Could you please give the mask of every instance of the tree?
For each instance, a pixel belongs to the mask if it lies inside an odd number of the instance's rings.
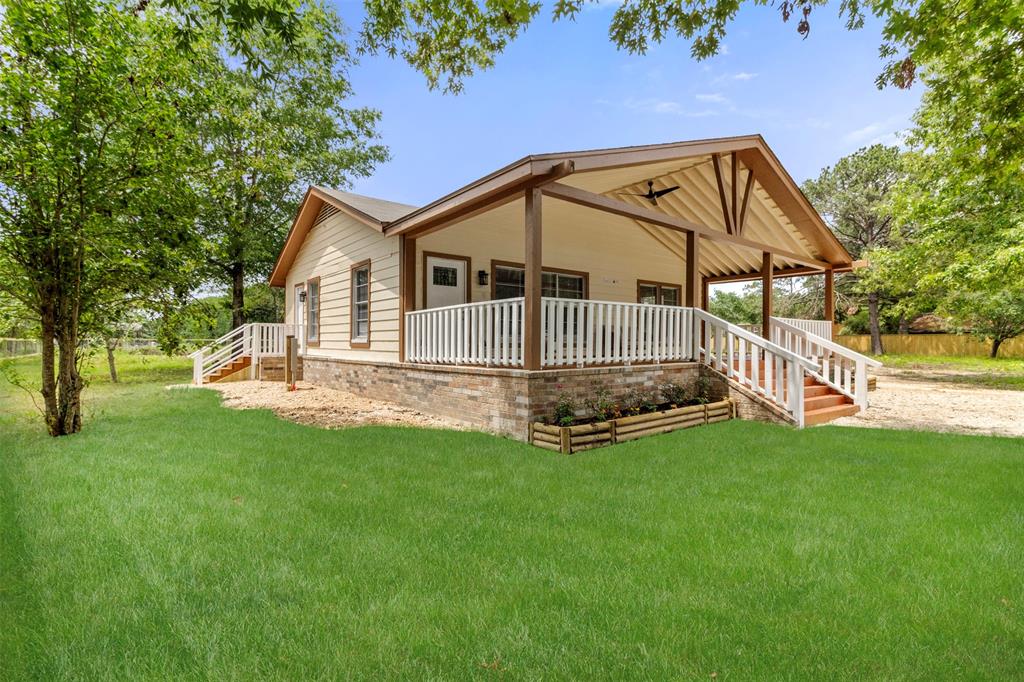
[[[892,241],[893,215],[889,206],[892,190],[903,176],[900,150],[895,147],[872,145],[842,159],[834,166],[824,169],[817,178],[804,183],[803,191],[819,211],[832,230],[855,259],[866,258],[876,249],[888,247]],[[873,353],[882,354],[882,349],[879,309],[880,300],[885,293],[884,283],[875,278],[867,280],[864,272],[855,272],[851,276],[862,280],[858,289],[866,296]]]
[[[187,157],[181,123],[190,105],[186,94],[190,65],[173,46],[174,25],[161,13],[123,10],[116,2],[88,0],[30,0],[6,5],[0,29],[0,289],[30,311],[39,324],[42,349],[42,391],[44,420],[52,436],[74,433],[81,429],[81,320],[110,302],[151,288],[154,282],[172,282],[179,271],[176,254],[189,237],[187,187],[181,180]]]
[[[303,192],[309,184],[347,185],[351,178],[369,174],[375,165],[388,159],[385,147],[374,142],[379,112],[364,108],[348,109],[343,105],[352,92],[346,74],[352,62],[337,17],[325,8],[310,6],[303,15],[290,46],[275,36],[263,36],[255,46],[262,58],[259,72],[222,58],[212,59],[202,77],[215,105],[198,120],[196,130],[204,156],[202,172],[197,174],[198,228],[204,240],[201,253],[209,278],[231,291],[233,328],[245,323],[245,287],[256,278],[267,278]]]
[[[996,359],[1001,343],[1024,333],[1024,288],[1019,286],[1015,289],[1008,288],[995,292],[961,292],[951,297],[945,304],[944,309],[951,314],[960,327],[982,340],[991,342],[990,357]]]

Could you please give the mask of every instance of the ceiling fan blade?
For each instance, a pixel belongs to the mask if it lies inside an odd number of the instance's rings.
[[[674,186],[665,189],[659,190],[653,193],[655,197],[660,197],[670,193],[680,188],[678,186]]]

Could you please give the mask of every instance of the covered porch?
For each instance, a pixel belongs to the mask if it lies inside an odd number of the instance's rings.
[[[851,270],[855,265],[759,137],[530,158],[528,169],[515,176],[511,167],[389,226],[385,233],[399,235],[401,244],[400,361],[414,364],[520,368],[526,370],[690,362],[704,363],[795,415],[802,403],[806,376],[835,387],[840,394],[866,405],[864,376],[870,361],[831,342],[834,273]],[[716,283],[761,280],[764,293],[759,336],[707,313],[709,288]],[[823,318],[812,321],[773,318],[772,285],[774,278],[811,275],[824,278]]]

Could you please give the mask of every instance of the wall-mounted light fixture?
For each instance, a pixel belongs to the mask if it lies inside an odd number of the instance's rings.
[[[488,275],[489,273],[485,270],[479,270],[477,274],[478,274],[478,284],[483,286],[488,284]]]
[[[306,301],[306,297],[307,295],[305,290],[299,292],[299,298],[300,302],[304,302]]]

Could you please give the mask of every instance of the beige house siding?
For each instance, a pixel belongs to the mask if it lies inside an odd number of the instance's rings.
[[[588,272],[589,299],[636,303],[638,279],[674,284],[682,287],[685,277],[685,260],[658,241],[633,221],[604,213],[574,209],[562,202],[548,201],[544,203],[543,228],[543,266]],[[479,285],[476,273],[482,269],[490,273],[492,259],[523,263],[524,257],[523,201],[515,201],[507,205],[418,239],[416,263],[417,308],[423,308],[423,251],[429,251],[471,258],[471,301],[489,301],[491,284]]]
[[[294,324],[294,286],[319,276],[321,290],[320,345],[307,350],[308,356],[342,357],[355,360],[384,361],[397,361],[399,348],[399,239],[387,236],[342,212],[338,212],[317,223],[306,237],[287,275],[285,321]],[[371,260],[370,297],[370,348],[353,350],[350,345],[350,269],[352,265],[367,259]]]

